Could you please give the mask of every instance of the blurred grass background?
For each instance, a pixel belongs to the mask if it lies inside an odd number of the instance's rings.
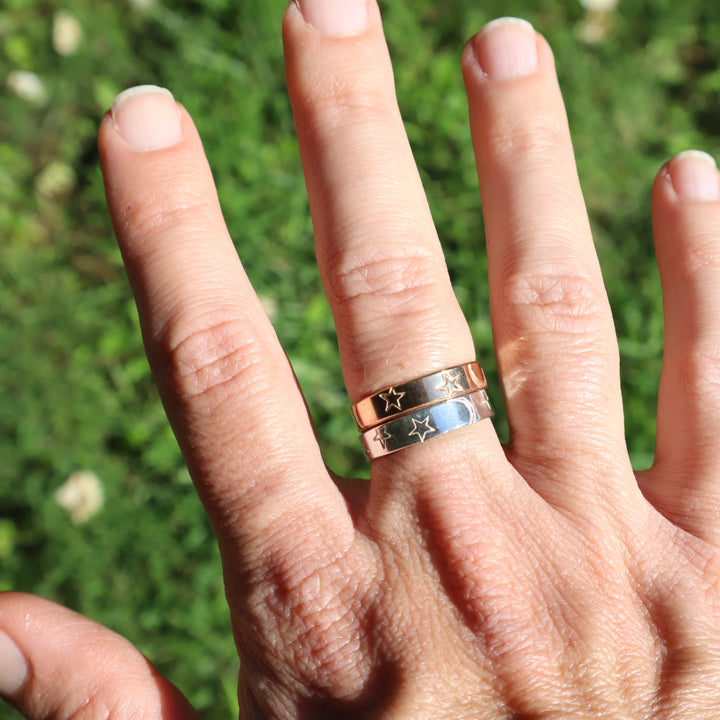
[[[168,86],[195,117],[206,146],[232,237],[295,367],[316,420],[328,462],[337,472],[367,474],[342,384],[331,318],[314,264],[311,226],[284,80],[279,29],[285,4],[280,0],[67,0],[3,0],[0,10],[0,590],[15,589],[41,594],[81,611],[132,639],[210,720],[236,716],[235,688],[237,669],[214,542],[161,409],[141,348],[136,315],[107,216],[95,145],[97,125],[118,91],[141,82]],[[458,60],[465,40],[491,18],[508,14],[526,17],[552,42],[568,107],[580,171],[616,321],[621,350],[628,442],[637,468],[652,463],[655,406],[662,347],[661,295],[653,256],[648,196],[655,172],[670,155],[693,146],[720,155],[720,6],[707,0],[604,0],[505,0],[384,0],[381,4],[395,66],[399,99],[458,293],[499,405],[488,313],[483,229]],[[68,512],[73,487],[85,505]],[[66,481],[81,470],[84,478],[68,491]],[[0,718],[17,716],[0,706]]]

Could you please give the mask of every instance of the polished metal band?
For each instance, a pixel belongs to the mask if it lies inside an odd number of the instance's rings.
[[[488,387],[482,368],[478,362],[472,362],[444,370],[398,385],[388,387],[360,401],[353,406],[353,413],[360,430],[367,430],[398,416],[412,411],[416,411],[443,401],[470,394]]]
[[[470,425],[486,418],[492,417],[493,412],[485,389],[468,394],[445,400],[423,409],[396,418],[364,432],[361,436],[366,455],[371,460],[426,441],[458,428]]]

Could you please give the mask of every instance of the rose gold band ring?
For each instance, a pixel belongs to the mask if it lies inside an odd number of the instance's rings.
[[[353,413],[361,432],[397,417],[449,400],[467,395],[485,389],[488,385],[479,362],[471,362],[444,370],[401,384],[385,388],[360,401],[353,406]]]
[[[492,416],[493,412],[485,390],[480,390],[468,394],[441,401],[418,411],[400,416],[364,432],[361,437],[367,458],[371,460],[427,441],[456,429],[470,425]]]

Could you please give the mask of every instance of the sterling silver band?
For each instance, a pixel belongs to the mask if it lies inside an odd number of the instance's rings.
[[[466,395],[487,388],[487,382],[480,364],[476,362],[472,362],[450,368],[381,390],[361,400],[353,406],[353,413],[361,431],[367,430],[398,416],[447,400]]]
[[[440,402],[424,409],[396,418],[362,433],[361,438],[367,458],[371,460],[426,441],[455,429],[473,424],[483,419],[492,417],[493,413],[486,391],[482,390]]]

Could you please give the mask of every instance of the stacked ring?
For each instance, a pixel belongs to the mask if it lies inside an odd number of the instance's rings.
[[[387,387],[360,401],[353,406],[353,413],[360,430],[368,429],[399,415],[480,390],[484,390],[488,386],[481,365],[475,361],[444,370],[398,385]]]
[[[428,440],[461,427],[473,424],[481,420],[492,416],[493,412],[486,392],[482,390],[470,394],[441,402],[418,411],[404,415],[364,432],[361,436],[366,455],[371,460]]]
[[[353,413],[362,433],[361,438],[367,458],[371,460],[403,449],[492,416],[493,412],[486,391],[487,383],[481,367],[476,361],[427,375],[405,383],[385,388],[353,405]]]

